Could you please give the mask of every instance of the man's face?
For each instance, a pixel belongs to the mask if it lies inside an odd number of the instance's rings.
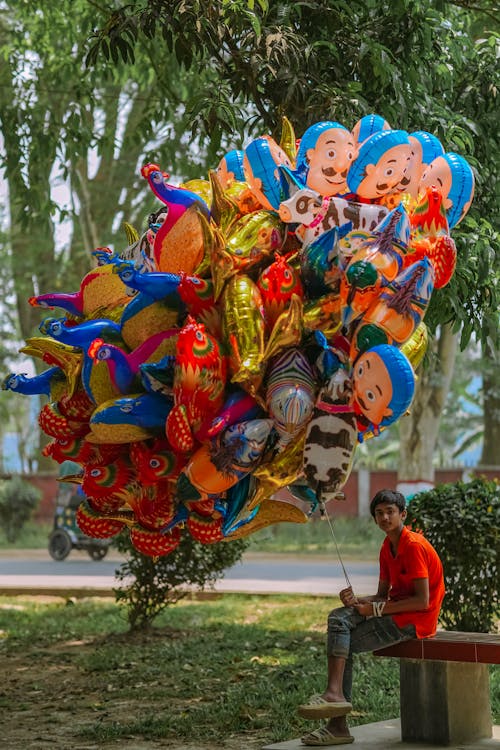
[[[387,194],[402,180],[406,173],[410,162],[412,149],[410,144],[400,144],[389,149],[381,156],[376,164],[367,164],[365,168],[365,176],[358,187],[356,189],[356,193],[361,197],[368,199],[375,199]]]
[[[346,176],[355,154],[354,141],[350,132],[342,128],[333,128],[323,132],[319,137],[314,148],[307,149],[306,155],[309,165],[309,169],[306,182],[307,186],[324,196],[331,196],[347,191]]]
[[[392,503],[384,502],[377,505],[374,510],[374,519],[376,523],[383,532],[387,534],[393,531],[400,529],[406,518],[407,512],[406,510],[400,511],[398,507]]]
[[[360,356],[354,367],[353,378],[353,397],[368,420],[378,426],[384,418],[392,415],[392,411],[389,406],[393,393],[392,381],[383,360],[376,352],[366,352]]]
[[[443,206],[448,210],[452,204],[448,197],[450,191],[452,186],[452,174],[448,162],[442,157],[437,157],[424,170],[420,180],[419,191],[423,191],[427,187],[435,186],[439,191],[443,198]]]

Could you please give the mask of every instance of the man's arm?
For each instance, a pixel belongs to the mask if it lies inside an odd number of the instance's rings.
[[[421,611],[427,609],[429,605],[429,582],[428,578],[413,579],[414,587],[414,594],[410,597],[395,601],[386,600],[385,606],[383,610],[383,614],[395,614],[403,612]],[[358,604],[353,604],[359,613],[364,616],[371,616],[373,613],[373,608],[371,602],[378,599],[372,597],[370,600],[366,599],[360,600]],[[379,593],[381,589],[380,584],[385,582],[379,582]]]
[[[389,582],[385,580],[379,579],[378,588],[376,595],[361,597],[357,597],[353,592],[351,587],[345,589],[340,592],[339,596],[344,606],[355,606],[359,604],[366,604],[375,601],[386,601],[389,593]]]

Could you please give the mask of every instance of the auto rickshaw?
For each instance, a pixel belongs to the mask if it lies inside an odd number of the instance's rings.
[[[63,561],[68,556],[72,549],[83,550],[87,551],[92,560],[98,561],[103,559],[107,554],[111,543],[109,539],[100,539],[92,538],[84,534],[79,528],[76,521],[76,511],[81,502],[85,499],[85,495],[79,485],[60,483],[58,488],[54,521],[54,527],[49,536],[48,549],[50,555],[56,561]]]

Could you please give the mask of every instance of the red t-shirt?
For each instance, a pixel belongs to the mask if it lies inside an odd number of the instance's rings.
[[[429,582],[429,606],[424,610],[391,614],[392,618],[400,628],[410,624],[415,624],[417,638],[425,638],[435,635],[440,608],[445,592],[442,564],[435,550],[422,534],[410,531],[407,527],[403,527],[399,542],[396,557],[392,554],[389,537],[385,539],[380,550],[380,579],[389,582],[389,600],[395,601],[414,595],[414,579],[427,578]]]

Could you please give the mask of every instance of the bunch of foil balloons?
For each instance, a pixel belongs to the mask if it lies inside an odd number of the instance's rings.
[[[36,377],[11,373],[2,386],[14,392],[48,396],[39,414],[40,427],[51,439],[43,452],[59,463],[70,459],[82,469],[72,480],[80,483],[85,496],[76,516],[82,532],[97,538],[109,538],[128,528],[132,544],[147,556],[163,556],[175,549],[184,533],[205,544],[244,537],[277,522],[305,523],[314,508],[338,497],[350,473],[357,443],[376,435],[407,412],[414,394],[415,370],[425,353],[428,335],[423,320],[433,289],[446,285],[455,270],[456,248],[449,231],[468,211],[475,190],[472,169],[461,155],[445,152],[437,138],[428,132],[394,130],[378,115],[364,116],[351,131],[333,120],[314,123],[297,141],[292,124],[284,117],[280,144],[267,135],[253,140],[243,150],[228,151],[210,177],[175,186],[157,164],[146,164],[141,171],[158,203],[141,233],[127,224],[129,246],[116,253],[107,248],[94,249],[95,267],[85,275],[77,292],[41,294],[28,300],[33,306],[62,312],[41,322],[40,335],[28,339],[21,351],[44,362],[48,368]]]

